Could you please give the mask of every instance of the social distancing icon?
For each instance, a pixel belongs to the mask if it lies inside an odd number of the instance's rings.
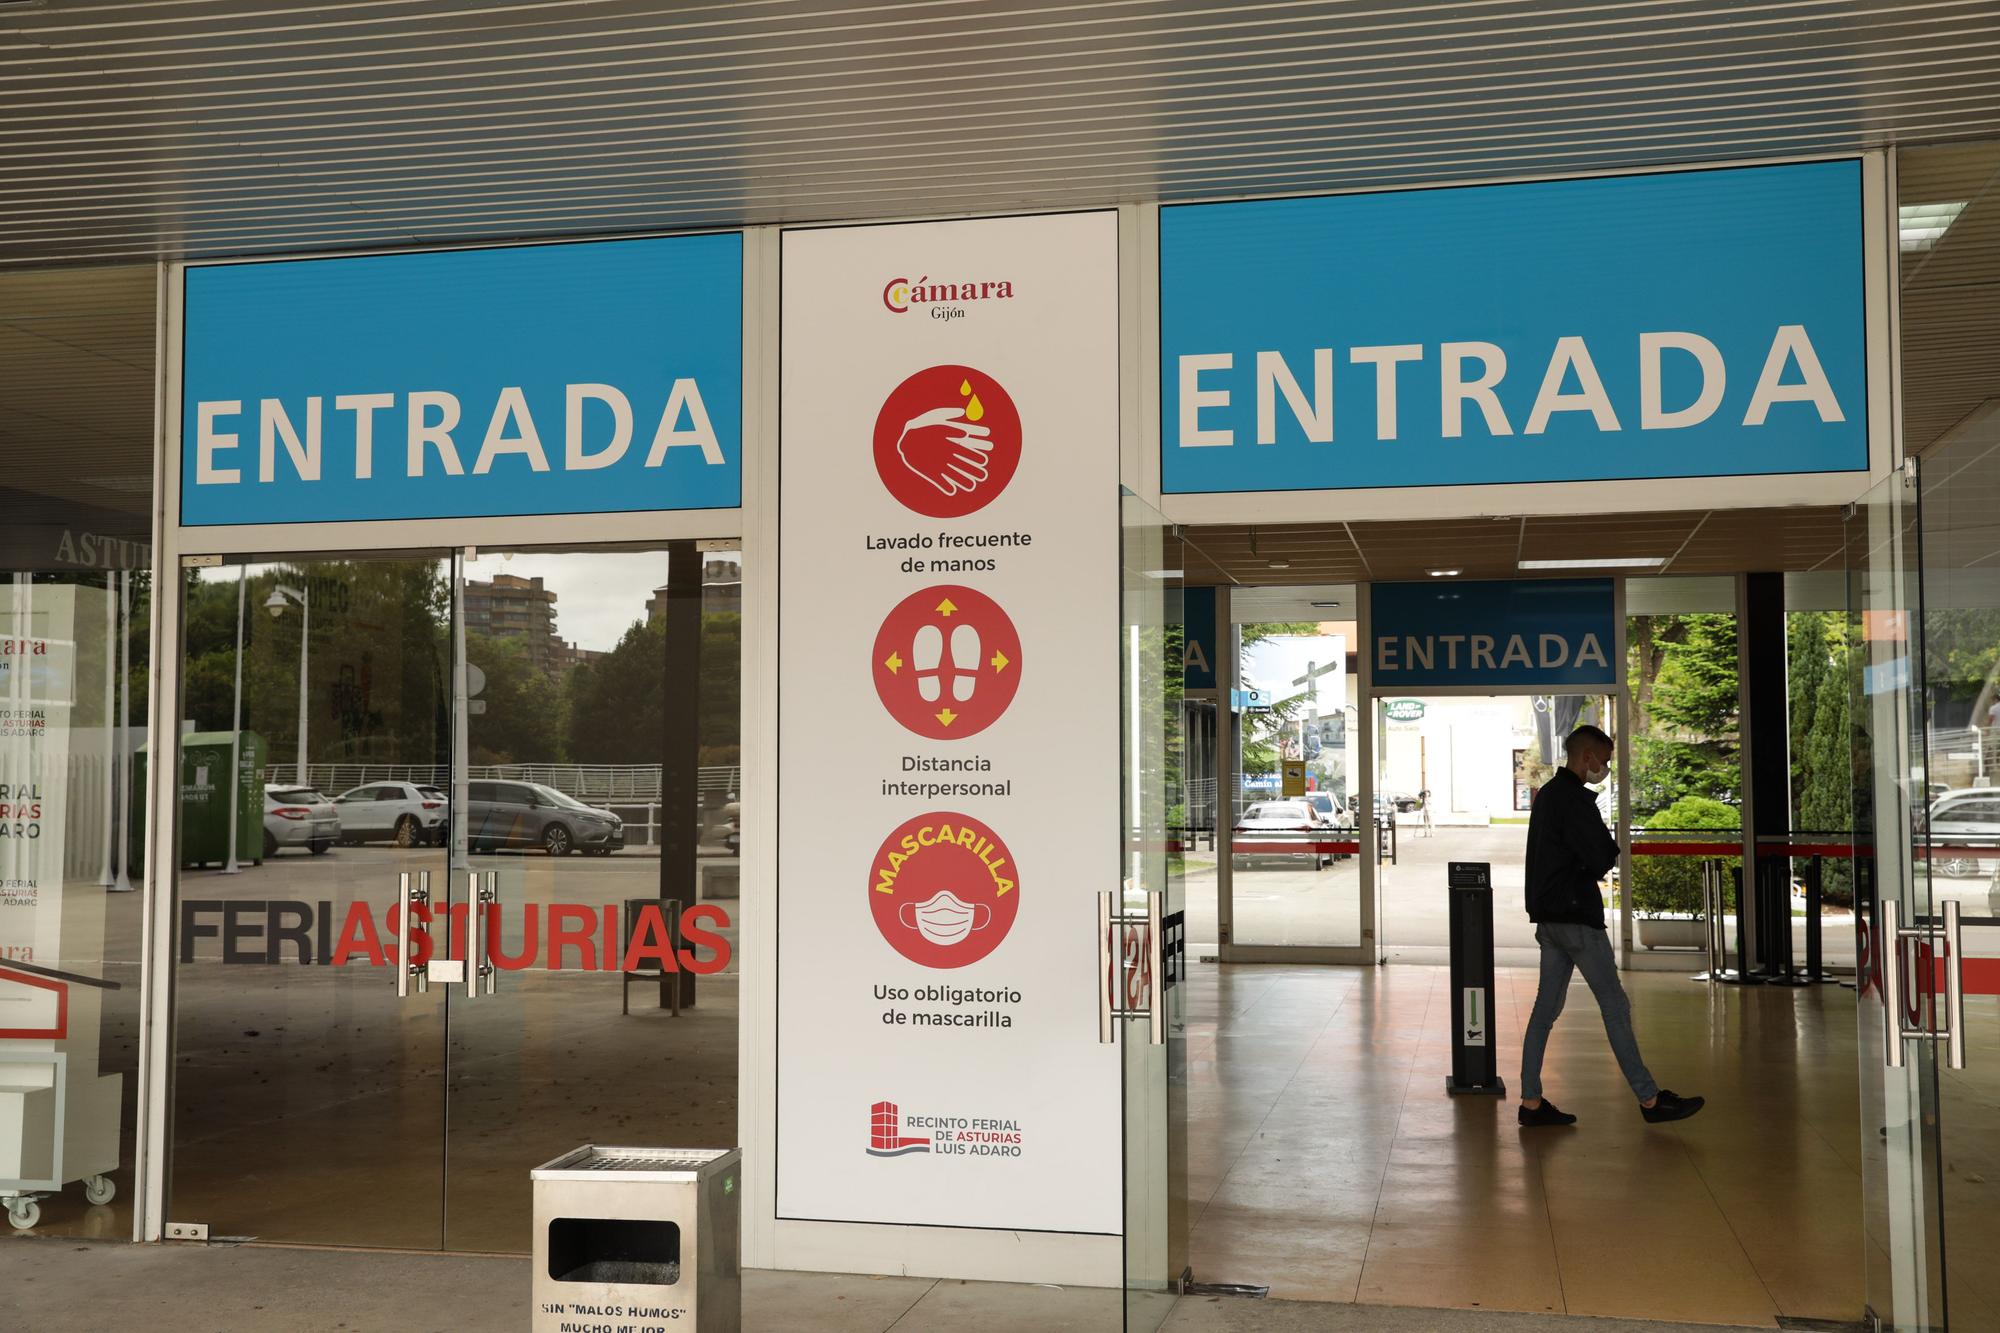
[[[1022,669],[1020,641],[1010,616],[988,595],[960,585],[937,585],[909,595],[890,612],[875,636],[872,677],[883,706],[908,730],[931,739],[955,739],[978,734],[1000,717],[1015,697]]]

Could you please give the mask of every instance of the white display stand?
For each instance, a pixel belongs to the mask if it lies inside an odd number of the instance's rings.
[[[9,836],[0,839],[0,1201],[15,1229],[31,1229],[40,1218],[39,1197],[81,1181],[91,1204],[109,1203],[116,1189],[107,1176],[118,1164],[123,1075],[99,1073],[103,996],[117,987],[80,969],[100,966],[105,950],[106,889],[93,881],[65,878],[69,745],[77,675],[75,634],[79,598],[106,598],[102,590],[65,586],[33,586],[19,580],[0,588],[0,805]]]

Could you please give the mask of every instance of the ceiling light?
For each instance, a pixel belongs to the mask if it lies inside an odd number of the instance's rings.
[[[1163,580],[1174,579],[1182,579],[1185,575],[1185,571],[1181,569],[1158,569],[1143,571],[1144,577]]]
[[[1434,578],[1444,578],[1457,577],[1462,571],[1454,566],[1449,568],[1431,568],[1426,570],[1427,574]]]
[[[1668,557],[1648,556],[1628,557],[1597,557],[1546,559],[1522,559],[1517,562],[1517,568],[1523,570],[1643,569],[1657,569],[1667,563]]]
[[[1287,560],[1279,559],[1273,559],[1268,562],[1268,568],[1275,570],[1289,569],[1292,563]]]
[[[1948,201],[1922,204],[1899,205],[1899,245],[1903,252],[1919,252],[1931,250],[1968,205],[1968,201]]]
[[[1338,601],[1330,601],[1313,601],[1308,604],[1315,608],[1337,608],[1342,604]]]

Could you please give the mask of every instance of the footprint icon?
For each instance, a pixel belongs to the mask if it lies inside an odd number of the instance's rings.
[[[980,652],[980,637],[978,631],[970,624],[960,624],[953,629],[950,642],[953,665],[957,673],[952,680],[952,690],[955,701],[964,702],[972,698],[977,682]]]
[[[915,634],[912,649],[912,659],[915,670],[917,687],[921,698],[927,702],[936,702],[941,698],[942,687],[938,672],[942,657],[944,644],[942,631],[938,626],[927,624],[919,628]]]

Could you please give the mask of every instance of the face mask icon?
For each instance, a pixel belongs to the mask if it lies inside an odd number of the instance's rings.
[[[966,939],[976,930],[983,929],[991,923],[992,913],[989,906],[968,904],[948,890],[940,890],[922,903],[905,903],[898,909],[898,920],[904,925],[918,930],[927,941],[942,946],[958,944]]]

